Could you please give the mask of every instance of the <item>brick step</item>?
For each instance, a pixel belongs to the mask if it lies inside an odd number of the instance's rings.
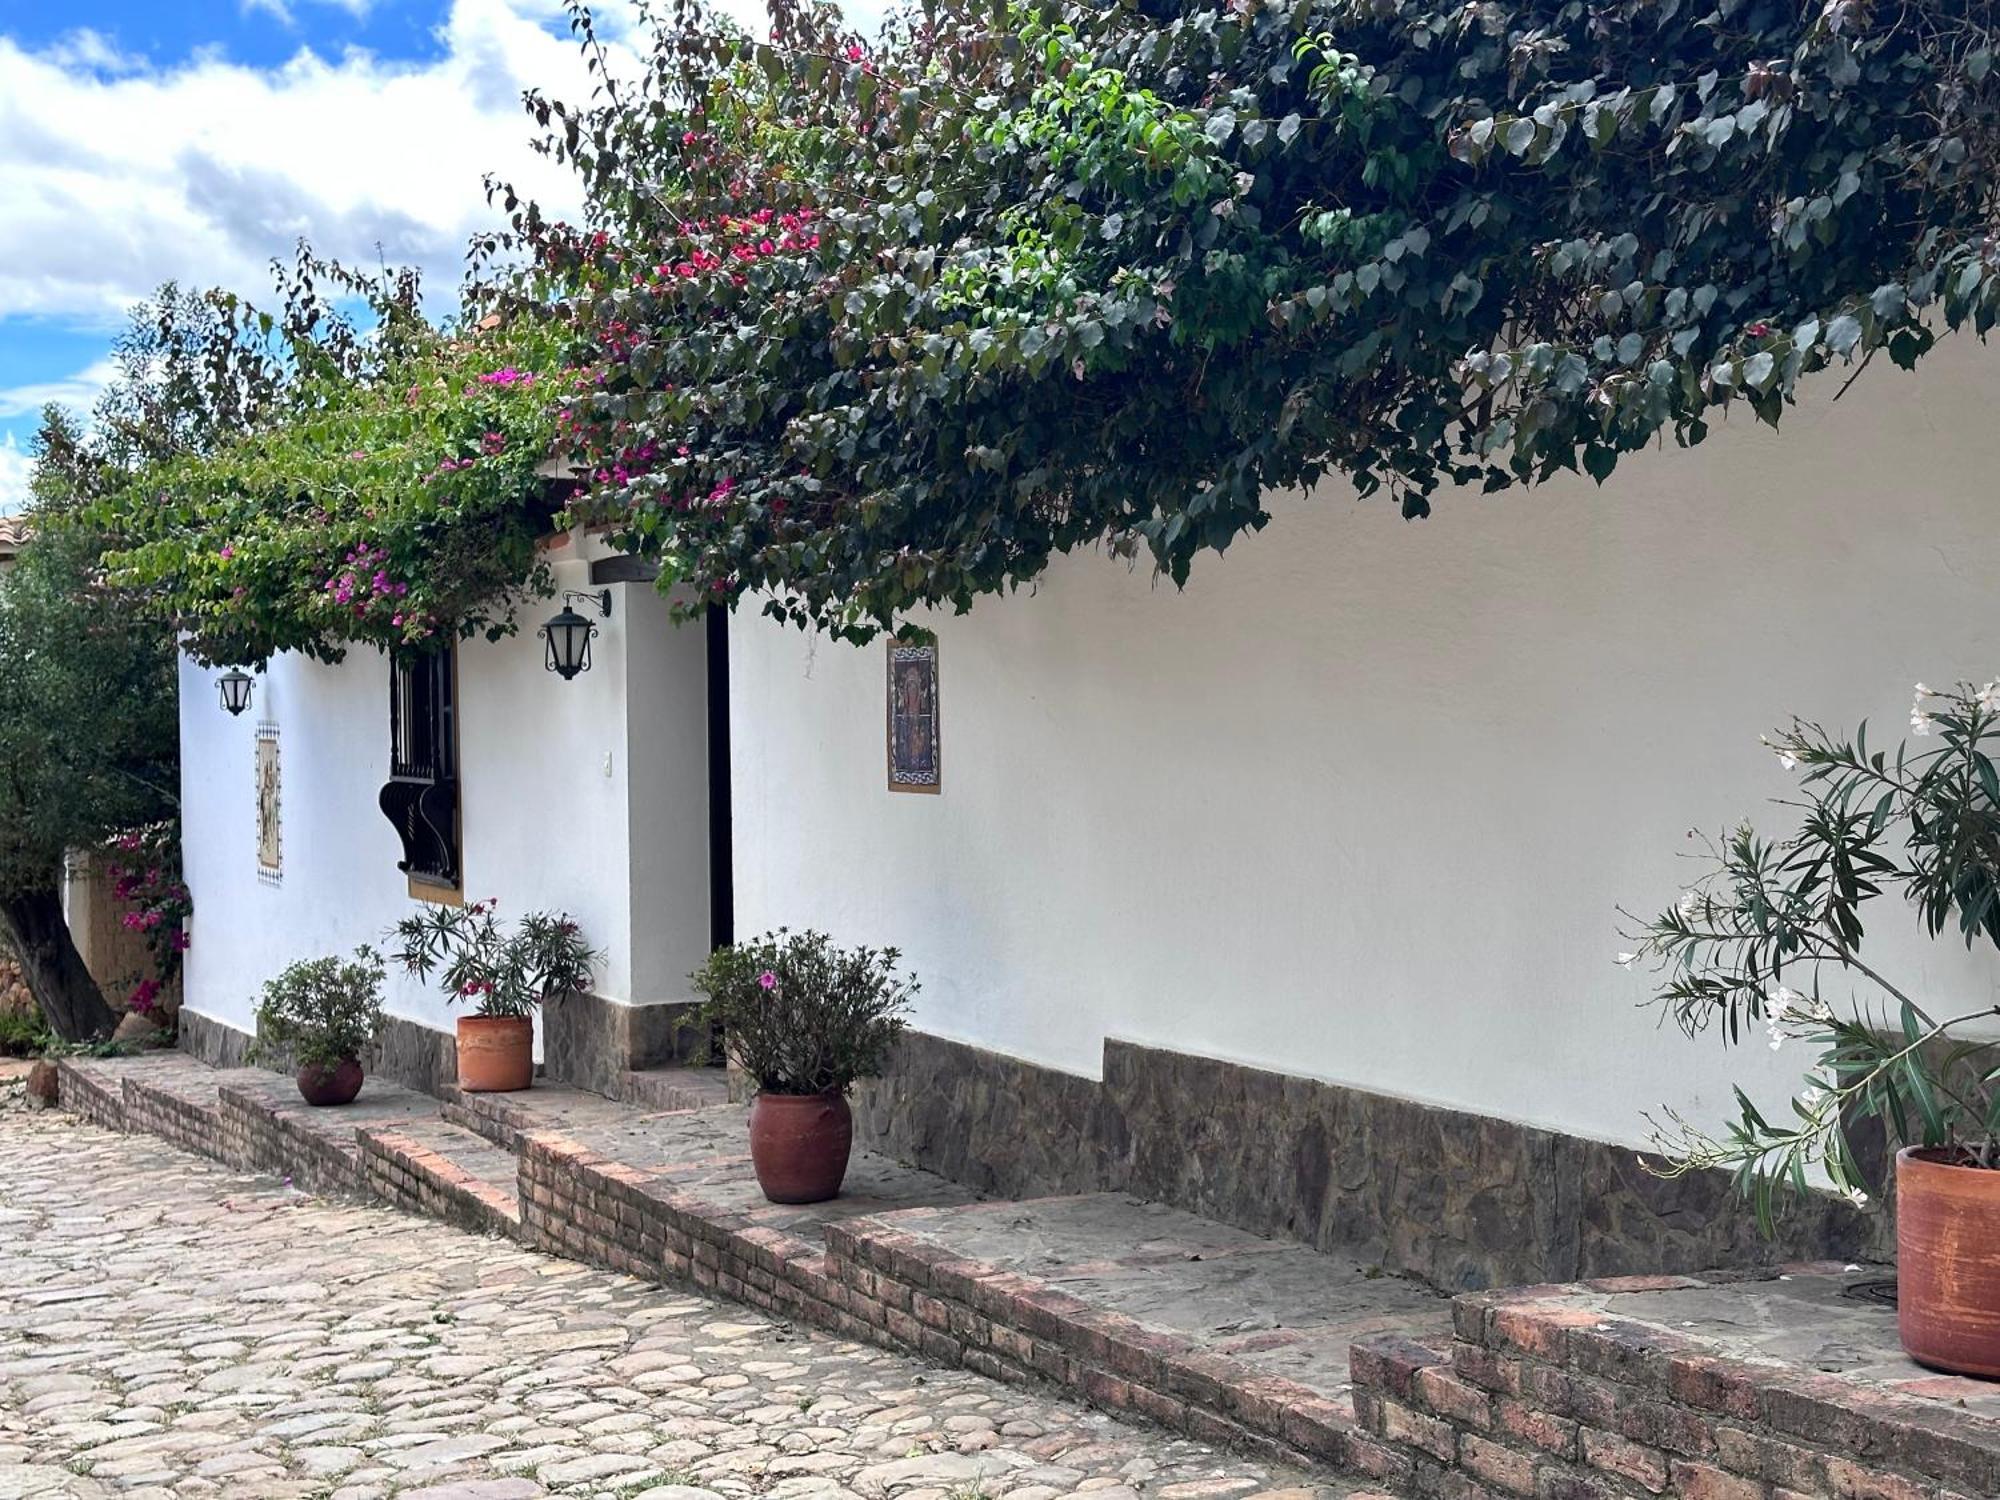
[[[389,1204],[478,1231],[518,1239],[521,1222],[517,1159],[511,1152],[481,1134],[433,1117],[362,1130],[357,1133],[360,1178],[370,1193]]]
[[[893,1341],[1007,1380],[1048,1379],[1075,1388],[1103,1407],[1139,1413],[1196,1436],[1289,1458],[1299,1455],[1374,1476],[1387,1457],[1356,1428],[1348,1355],[1354,1339],[1386,1329],[1449,1332],[1450,1302],[1422,1284],[1292,1242],[1269,1239],[1121,1194],[1092,1194],[1018,1202],[927,1208],[829,1225],[827,1241],[832,1272],[859,1303],[876,1306]]]
[[[676,1112],[720,1106],[731,1102],[727,1071],[721,1068],[679,1065],[627,1072],[623,1075],[620,1092],[623,1102],[656,1112]]]
[[[1911,1361],[1898,1344],[1895,1310],[1865,1293],[1893,1268],[1835,1263],[1798,1265],[1762,1277],[1729,1270],[1706,1275],[1629,1276],[1460,1296],[1454,1305],[1454,1337],[1416,1341],[1384,1334],[1357,1342],[1353,1357],[1358,1418],[1387,1460],[1383,1472],[1414,1493],[1427,1496],[1672,1497],[1676,1500],[1963,1500],[2000,1495],[2000,1383],[1929,1372]]]
[[[373,1078],[365,1079],[361,1093],[347,1105],[319,1107],[306,1104],[291,1076],[250,1070],[217,1075],[222,1130],[231,1161],[243,1168],[284,1176],[302,1190],[327,1193],[365,1194],[358,1131],[436,1117],[436,1102],[424,1094]]]

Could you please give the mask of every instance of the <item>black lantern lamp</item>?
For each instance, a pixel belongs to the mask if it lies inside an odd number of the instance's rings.
[[[572,601],[584,601],[596,608],[607,619],[611,612],[611,594],[609,588],[594,593],[571,591],[563,593],[563,608],[539,628],[538,634],[547,642],[545,669],[556,672],[566,681],[590,669],[590,641],[597,633],[598,626],[571,607]]]
[[[222,675],[218,681],[221,705],[231,716],[240,716],[249,705],[252,697],[253,678],[239,668],[234,668]]]

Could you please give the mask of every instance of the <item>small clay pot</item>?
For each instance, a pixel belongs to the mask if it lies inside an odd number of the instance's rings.
[[[507,1092],[529,1089],[533,1080],[533,1025],[527,1016],[460,1016],[456,1023],[458,1085],[467,1092]]]
[[[364,1080],[363,1068],[357,1059],[348,1057],[334,1066],[304,1065],[296,1072],[296,1082],[301,1095],[310,1106],[335,1106],[348,1104],[358,1095]]]
[[[850,1156],[852,1141],[852,1117],[846,1097],[838,1093],[802,1096],[759,1092],[753,1099],[750,1112],[750,1148],[756,1176],[766,1198],[777,1204],[809,1204],[828,1200],[838,1196]]]
[[[2000,1170],[1953,1164],[1945,1151],[1906,1147],[1897,1156],[1898,1315],[1902,1343],[1912,1358],[1933,1368],[1968,1375],[2000,1378]]]

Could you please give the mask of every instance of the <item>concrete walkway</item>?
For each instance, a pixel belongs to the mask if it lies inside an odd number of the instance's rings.
[[[240,1175],[147,1138],[20,1108],[19,1084],[0,1084],[0,1500],[31,1496],[238,1496],[272,1500],[520,1500],[550,1494],[677,1500],[770,1496],[775,1500],[1280,1500],[1328,1500],[1357,1492],[1018,1388],[789,1325],[731,1303],[664,1289],[376,1206],[304,1195],[272,1178]]]

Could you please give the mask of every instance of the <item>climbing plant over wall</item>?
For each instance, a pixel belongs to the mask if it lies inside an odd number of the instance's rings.
[[[590,209],[579,229],[499,190],[541,278],[555,277],[597,364],[564,419],[590,483],[577,511],[664,563],[691,603],[759,596],[776,616],[857,638],[1037,577],[1054,553],[1091,545],[1138,552],[1181,581],[1200,555],[1266,523],[1265,493],[1337,477],[1422,516],[1453,483],[1498,490],[1576,468],[1605,480],[1625,455],[1654,441],[1700,442],[1720,407],[1776,423],[1804,376],[1877,358],[1912,365],[1948,327],[1990,328],[2000,285],[1994,194],[2000,175],[1991,0],[1785,0],[1275,0],[1001,3],[942,0],[864,44],[827,11],[786,4],[769,40],[747,38],[682,4],[637,79],[612,80],[579,3],[574,21],[606,86],[587,107],[531,98],[550,152],[580,170]]]
[[[535,548],[560,506],[549,468],[556,427],[560,340],[547,325],[524,321],[463,336],[411,332],[395,353],[364,373],[307,371],[287,394],[287,412],[209,449],[142,466],[101,508],[121,539],[106,563],[120,585],[141,590],[184,632],[187,649],[207,663],[261,661],[284,649],[333,660],[351,643],[418,647],[476,633],[508,633],[521,596],[549,588]]]

